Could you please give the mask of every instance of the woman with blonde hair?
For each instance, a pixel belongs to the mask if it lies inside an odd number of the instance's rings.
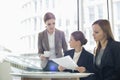
[[[119,80],[120,78],[120,42],[115,41],[114,38],[113,34],[112,33],[111,26],[109,21],[104,19],[100,19],[96,21],[92,24],[93,34],[94,39],[96,42],[96,47],[94,53],[95,51],[95,60],[94,58],[95,62],[94,60],[95,67],[94,65],[95,76],[95,80]]]

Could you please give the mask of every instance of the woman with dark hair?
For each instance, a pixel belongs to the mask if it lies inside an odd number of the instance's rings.
[[[94,39],[96,42],[96,47],[94,51],[95,55],[94,64],[95,76],[95,80],[120,80],[120,42],[115,41],[114,38],[113,34],[112,33],[110,24],[108,20],[102,19],[100,19],[96,21],[92,24],[93,34]]]
[[[66,51],[67,49],[67,44],[65,39],[65,35],[64,32],[55,28],[55,21],[56,19],[54,14],[50,12],[47,12],[44,16],[44,22],[46,26],[46,29],[43,31],[39,33],[38,38],[38,52],[40,56],[41,61],[41,65],[43,69],[45,68],[48,62],[48,60],[55,58],[58,58],[63,56],[63,52],[61,51]],[[47,70],[52,71],[53,69],[53,71],[57,68],[52,68],[49,67],[45,70],[49,69]]]
[[[86,51],[84,47],[82,46],[85,45],[87,42],[87,40],[84,35],[81,31],[76,31],[72,33],[70,39],[69,44],[70,42],[70,47],[73,48],[75,48],[70,50],[69,50],[64,53],[64,57],[65,56],[69,55],[78,66],[78,68],[77,66],[75,70],[73,70],[65,69],[64,67],[60,66],[58,67],[59,71],[66,71],[76,73],[90,72],[91,74],[93,71],[93,54],[89,53],[91,52]],[[80,78],[80,80],[90,80],[90,77],[86,77],[88,78]]]

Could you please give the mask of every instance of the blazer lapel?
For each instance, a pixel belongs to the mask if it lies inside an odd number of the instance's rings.
[[[55,30],[55,50],[57,50],[59,43],[59,35],[56,29]]]
[[[70,55],[73,60],[74,55],[75,49],[72,50]]]
[[[48,39],[47,30],[45,30],[44,35],[44,43],[47,49],[49,50],[49,44]]]
[[[77,64],[81,65],[84,59],[84,56],[83,51],[82,51],[77,62]]]
[[[105,61],[104,60],[106,57],[107,53],[109,53],[109,47],[110,45],[108,41],[107,47],[104,49],[103,55],[101,61],[101,69],[103,65],[102,65]]]

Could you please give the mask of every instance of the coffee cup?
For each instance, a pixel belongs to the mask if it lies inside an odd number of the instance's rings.
[[[50,51],[44,51],[44,56],[46,57],[50,57]]]

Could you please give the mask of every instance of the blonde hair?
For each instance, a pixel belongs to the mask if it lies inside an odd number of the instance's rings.
[[[114,38],[111,28],[110,22],[108,20],[104,19],[100,19],[96,21],[91,25],[95,25],[96,24],[100,26],[103,31],[106,35],[107,36],[107,40],[114,40]],[[97,44],[97,46],[94,52],[95,52],[95,54],[99,52],[101,48],[101,45],[99,41],[95,43]]]

